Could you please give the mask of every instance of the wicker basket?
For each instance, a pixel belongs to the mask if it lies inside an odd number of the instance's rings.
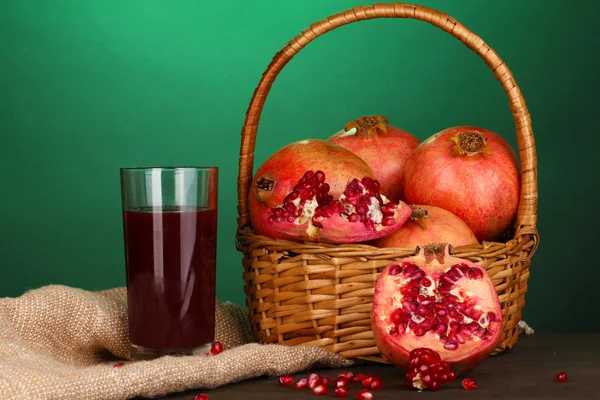
[[[415,254],[415,249],[387,248],[383,249],[361,244],[339,245],[274,240],[253,233],[248,212],[248,196],[252,178],[254,150],[259,119],[268,93],[278,74],[291,58],[315,38],[342,25],[375,18],[412,18],[427,22],[451,34],[480,56],[491,69],[505,90],[515,122],[521,163],[521,189],[517,220],[513,237],[505,243],[485,242],[480,245],[456,247],[451,254],[469,259],[485,267],[492,278],[503,309],[502,339],[494,354],[514,346],[518,337],[518,324],[525,301],[530,260],[538,245],[537,218],[537,163],[531,121],[525,102],[509,68],[485,42],[449,15],[418,5],[395,3],[357,7],[331,16],[314,24],[290,41],[272,60],[255,91],[247,112],[242,132],[238,182],[238,217],[237,247],[243,254],[245,289],[252,327],[258,342],[291,345],[310,345],[319,346],[345,357],[384,362],[375,344],[370,322],[374,285],[382,269],[394,260]]]

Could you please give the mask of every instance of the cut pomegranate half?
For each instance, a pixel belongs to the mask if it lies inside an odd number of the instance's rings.
[[[329,194],[330,188],[322,171],[307,171],[291,191],[285,197],[282,204],[267,209],[261,215],[260,221],[253,221],[264,235],[274,238],[339,243],[348,243],[363,242],[383,237],[399,229],[410,216],[412,209],[403,202],[395,203],[388,200],[380,191],[379,182],[369,177],[350,180],[343,194],[336,198]]]
[[[458,373],[466,373],[492,352],[499,341],[502,327],[501,308],[492,280],[482,267],[467,260],[449,256],[449,246],[441,244],[422,247],[416,256],[392,263],[381,273],[376,284],[373,303],[372,326],[376,343],[385,358],[399,366],[406,366],[412,349],[423,347],[433,349],[446,361],[450,362]]]

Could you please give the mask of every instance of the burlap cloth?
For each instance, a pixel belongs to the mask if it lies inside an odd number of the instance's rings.
[[[0,399],[127,399],[140,396],[151,397],[192,389],[217,387],[229,383],[260,376],[276,376],[318,367],[338,367],[350,365],[350,361],[317,347],[303,346],[292,347],[251,343],[251,334],[246,312],[235,304],[217,302],[215,338],[223,343],[225,351],[217,356],[164,357],[148,361],[130,362],[127,329],[126,289],[122,288],[99,292],[93,292],[57,285],[52,285],[30,291],[17,298],[0,298]],[[125,365],[119,368],[114,364],[125,360]]]

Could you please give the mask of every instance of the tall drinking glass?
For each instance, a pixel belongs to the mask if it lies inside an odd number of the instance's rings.
[[[218,167],[150,167],[146,168],[121,168],[121,184],[126,267],[129,331],[132,359],[149,359],[171,354],[191,355],[206,352],[214,340],[215,308]]]

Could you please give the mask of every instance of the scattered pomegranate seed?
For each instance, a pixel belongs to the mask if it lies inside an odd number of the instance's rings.
[[[316,395],[324,395],[328,394],[329,390],[327,386],[322,384],[319,384],[313,389],[313,393]]]
[[[410,389],[416,389],[420,391],[426,388],[433,391],[439,390],[440,384],[448,383],[455,380],[456,376],[448,362],[442,360],[438,353],[428,348],[416,348],[411,351],[409,358],[409,367],[405,375],[405,386]]]
[[[365,388],[370,388],[373,377],[371,376],[366,376],[362,381],[362,386]]]
[[[307,387],[308,383],[308,382],[307,378],[300,378],[296,383],[296,388],[299,389],[303,389]]]
[[[374,397],[372,393],[368,390],[367,389],[363,389],[356,394],[356,399],[359,400],[372,400]]]
[[[215,341],[212,345],[210,352],[213,355],[217,355],[223,352],[223,346],[221,342],[219,341]]]
[[[568,381],[568,377],[566,373],[564,372],[558,372],[556,376],[556,381],[562,383],[566,382]]]
[[[207,394],[199,394],[201,395],[197,395],[192,399],[195,400],[208,400],[209,398]]]
[[[336,399],[337,398],[344,398],[348,397],[348,390],[344,387],[337,387],[334,391]]]
[[[383,381],[378,377],[373,377],[371,381],[370,388],[370,389],[375,390],[379,390],[381,389],[383,385]]]
[[[284,386],[292,386],[294,382],[294,380],[292,376],[290,375],[285,375],[280,377],[279,378],[279,385]]]
[[[120,368],[124,366],[126,364],[123,362],[121,362],[116,364],[112,367],[116,368]]]
[[[353,372],[347,371],[342,373],[337,377],[342,377],[348,380],[353,380],[354,376]]]
[[[327,376],[323,376],[321,377],[321,381],[320,383],[324,385],[328,386],[331,381],[331,378]]]
[[[365,377],[365,375],[361,373],[354,375],[354,379],[353,377],[354,382],[361,383]]]
[[[308,387],[311,389],[315,389],[321,382],[321,378],[319,374],[315,373],[311,373],[308,378]]]
[[[470,390],[474,390],[477,388],[477,384],[475,380],[471,378],[467,378],[463,380],[462,383],[463,388],[470,391]]]
[[[339,377],[334,380],[334,384],[333,386],[337,388],[343,387],[344,388],[348,387],[349,383],[349,380],[346,378],[342,376],[337,376]]]

